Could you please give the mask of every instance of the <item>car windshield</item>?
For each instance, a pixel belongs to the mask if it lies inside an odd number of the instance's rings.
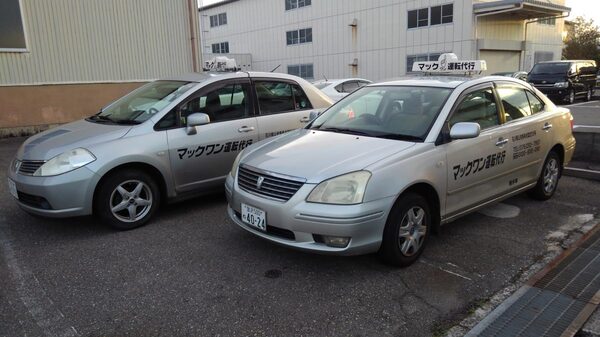
[[[322,83],[318,83],[314,84],[315,87],[319,89],[322,89],[326,87],[331,84],[328,82],[320,82]]]
[[[410,86],[377,86],[375,87],[363,87],[330,108],[311,124],[311,129],[393,139],[416,141],[423,141],[432,124],[437,117],[452,89],[446,88]]]
[[[110,122],[120,124],[139,124],[147,120],[185,93],[197,83],[180,81],[155,81],[147,84],[119,99],[95,115],[87,119],[96,122]]]
[[[531,71],[531,74],[562,74],[566,73],[570,66],[570,64],[565,62],[558,63],[539,63],[534,66]]]

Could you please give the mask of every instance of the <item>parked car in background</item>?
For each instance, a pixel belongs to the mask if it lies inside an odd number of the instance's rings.
[[[430,234],[441,225],[492,203],[525,191],[535,198],[545,200],[553,196],[564,166],[571,160],[575,146],[572,130],[572,117],[568,109],[558,108],[545,96],[528,84],[512,78],[495,76],[474,78],[424,76],[417,78],[368,85],[345,97],[304,128],[253,145],[239,154],[226,181],[229,217],[241,228],[263,239],[296,249],[327,254],[350,255],[377,252],[388,263],[404,267],[413,263],[423,251]]]
[[[596,75],[598,70],[595,61],[591,60],[564,60],[562,61],[555,61],[541,62],[536,64],[529,73],[527,80],[542,92],[552,99],[560,101],[565,101],[571,104],[575,101],[577,97],[582,97],[587,101],[591,100],[593,96],[593,91],[596,84]]]
[[[373,82],[365,79],[355,78],[349,78],[347,79],[326,79],[314,82],[313,84],[322,91],[329,97],[333,100],[337,101],[361,87],[362,87]]]
[[[527,81],[527,79],[528,73],[523,71],[518,71],[514,72],[499,72],[491,74],[492,75],[499,76],[503,76],[515,78],[525,81]]]
[[[49,217],[61,217],[97,214],[117,229],[130,229],[146,223],[163,200],[174,201],[222,189],[224,181],[237,154],[246,147],[260,140],[306,126],[311,112],[323,110],[333,104],[330,99],[308,82],[298,77],[277,73],[238,72],[213,74],[194,74],[151,82],[112,103],[93,116],[43,132],[26,140],[19,150],[9,169],[8,180],[9,189],[20,207],[28,212]]]

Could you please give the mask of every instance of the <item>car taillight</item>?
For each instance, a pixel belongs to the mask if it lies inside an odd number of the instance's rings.
[[[570,124],[571,130],[572,132],[574,128],[574,119],[571,113],[569,113]]]

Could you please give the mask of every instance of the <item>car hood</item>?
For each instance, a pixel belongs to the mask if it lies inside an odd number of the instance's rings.
[[[66,151],[77,148],[88,148],[92,145],[120,138],[124,136],[133,126],[102,124],[91,122],[84,120],[80,120],[75,122],[69,123],[56,128],[51,129],[33,136],[26,140],[17,153],[17,158],[21,160],[48,160]]]
[[[300,129],[257,145],[251,152],[242,158],[241,164],[267,171],[307,179],[307,183],[317,183],[335,176],[363,169],[373,163],[414,146],[414,142],[409,142],[314,130]]]

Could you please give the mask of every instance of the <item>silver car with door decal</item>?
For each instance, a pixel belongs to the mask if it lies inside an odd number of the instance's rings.
[[[194,74],[149,83],[107,106],[96,115],[43,132],[30,138],[20,148],[8,172],[9,188],[21,208],[28,212],[51,217],[77,216],[96,213],[117,229],[128,229],[143,225],[152,215],[163,200],[173,201],[220,189],[238,152],[259,140],[305,126],[312,111],[319,111],[331,106],[331,101],[310,83],[298,77],[275,73],[239,72],[238,73]]]
[[[540,200],[549,199],[555,192],[562,169],[571,159],[575,145],[572,129],[572,116],[567,109],[557,107],[535,88],[522,81],[505,77],[493,76],[480,78],[460,77],[425,77],[374,84],[362,88],[338,102],[305,128],[252,145],[238,155],[226,183],[229,216],[240,227],[262,238],[287,246],[308,251],[345,255],[379,252],[384,260],[394,265],[405,266],[414,262],[422,252],[430,234],[444,224],[486,205],[525,191]]]

